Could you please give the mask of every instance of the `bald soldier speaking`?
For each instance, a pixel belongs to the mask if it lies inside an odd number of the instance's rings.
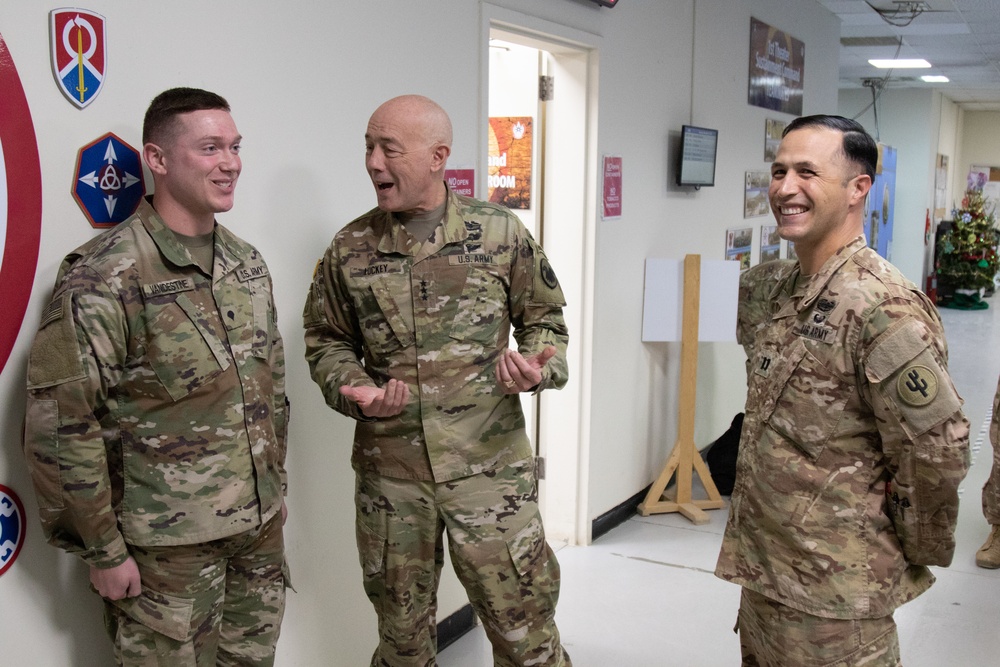
[[[314,379],[333,409],[357,420],[352,458],[356,476],[357,539],[366,592],[378,615],[380,641],[370,664],[391,667],[436,665],[436,592],[443,559],[442,535],[446,530],[452,562],[493,647],[496,666],[570,666],[553,618],[559,589],[559,566],[545,539],[538,507],[534,463],[518,393],[563,387],[567,381],[566,352],[568,336],[562,312],[564,295],[544,253],[518,219],[507,209],[450,192],[443,179],[452,139],[452,124],[443,109],[427,97],[408,95],[386,101],[371,115],[365,136],[367,168],[379,205],[341,229],[319,263],[304,311],[306,355]],[[519,347],[508,350],[510,328]]]

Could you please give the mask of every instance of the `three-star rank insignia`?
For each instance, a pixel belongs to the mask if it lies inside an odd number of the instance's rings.
[[[110,227],[130,217],[136,210],[145,192],[143,171],[138,151],[111,132],[101,137],[80,149],[73,183],[72,194],[93,227]]]
[[[104,84],[107,64],[106,37],[106,18],[92,11],[76,8],[61,8],[50,11],[50,29],[51,57],[53,72],[60,90],[72,104],[81,109],[90,104],[97,96]]]
[[[938,379],[934,371],[926,366],[918,365],[911,365],[903,370],[897,380],[896,388],[901,401],[913,407],[920,407],[930,404],[937,395],[939,390]]]

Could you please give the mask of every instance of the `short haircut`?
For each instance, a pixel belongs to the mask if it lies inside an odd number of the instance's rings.
[[[878,156],[878,149],[876,143],[860,123],[854,120],[839,116],[821,114],[796,118],[787,125],[782,134],[783,137],[793,131],[810,127],[825,127],[843,133],[842,149],[847,160],[861,168],[863,172],[873,179],[876,171]]]
[[[229,112],[231,107],[224,98],[214,93],[196,88],[178,87],[163,91],[152,100],[145,114],[142,135],[142,143],[162,143],[171,138],[176,128],[177,116],[194,111],[220,109]]]

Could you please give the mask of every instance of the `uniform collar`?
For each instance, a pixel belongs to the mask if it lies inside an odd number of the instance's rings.
[[[848,244],[842,247],[827,260],[816,274],[808,278],[808,282],[803,291],[801,298],[797,299],[793,297],[790,301],[796,311],[801,312],[811,307],[816,300],[825,290],[827,285],[847,261],[857,253],[867,247],[864,237],[858,236]],[[796,278],[801,279],[801,265],[792,275]]]
[[[136,214],[165,259],[179,267],[189,266],[201,270],[186,248],[177,241],[173,233],[166,225],[162,218],[151,205],[150,198],[142,200]],[[242,254],[235,238],[223,226],[216,224],[214,238],[215,256],[213,270],[221,265],[221,276],[235,270],[242,262]]]
[[[459,212],[459,203],[456,196],[445,183],[447,204],[442,224],[434,231],[434,239],[422,243],[415,241],[399,220],[393,214],[383,212],[384,229],[378,244],[378,249],[380,253],[414,256],[419,259],[433,254],[446,245],[464,241],[469,233]]]

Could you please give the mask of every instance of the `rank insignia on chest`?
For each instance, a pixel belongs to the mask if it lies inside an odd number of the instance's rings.
[[[833,342],[835,329],[833,327],[816,324],[804,323],[794,327],[794,333],[799,336],[828,344]]]
[[[763,377],[768,377],[770,368],[773,360],[771,355],[767,353],[761,353],[757,358],[757,362],[754,369],[754,373]]]

